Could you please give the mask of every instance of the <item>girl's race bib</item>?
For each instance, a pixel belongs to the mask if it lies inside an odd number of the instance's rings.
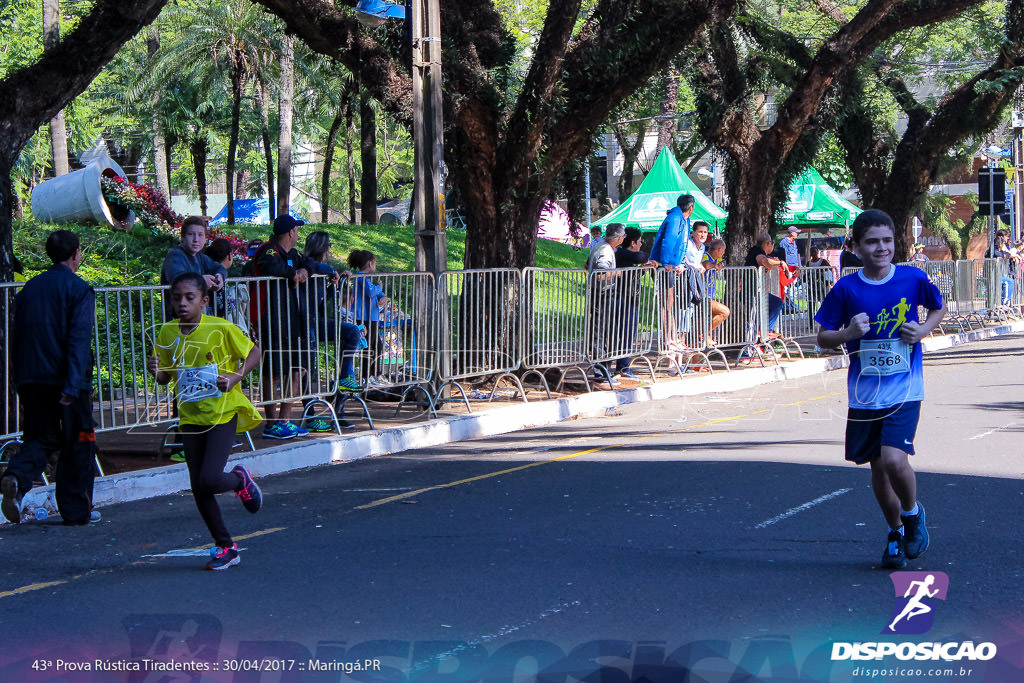
[[[193,402],[209,398],[216,398],[222,396],[222,392],[218,388],[216,383],[219,372],[216,363],[203,366],[178,370],[177,393],[178,400],[182,402]]]

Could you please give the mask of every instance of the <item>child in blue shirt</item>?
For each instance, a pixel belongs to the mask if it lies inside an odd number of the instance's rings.
[[[941,322],[945,308],[938,289],[921,269],[893,265],[895,227],[886,212],[872,209],[859,214],[852,227],[850,239],[865,265],[862,271],[841,278],[826,296],[814,319],[820,324],[816,343],[826,349],[846,344],[850,357],[848,380],[849,410],[846,431],[846,459],[859,464],[870,463],[874,493],[889,526],[888,540],[882,558],[882,567],[901,568],[924,552],[929,542],[923,506],[917,501],[916,478],[907,456],[914,453],[913,441],[924,395],[921,340]],[[918,321],[918,305],[929,310],[925,322]]]

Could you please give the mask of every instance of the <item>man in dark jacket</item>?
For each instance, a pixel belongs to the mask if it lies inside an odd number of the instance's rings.
[[[82,256],[79,239],[71,231],[57,230],[47,238],[46,251],[54,266],[28,281],[15,298],[13,334],[11,339],[12,363],[17,389],[24,416],[23,447],[12,458],[0,483],[2,514],[11,523],[20,523],[24,495],[43,471],[53,450],[59,450],[56,478],[56,500],[64,525],[83,525],[100,518],[92,509],[94,475],[95,437],[91,406],[92,361],[91,344],[94,320],[95,300],[92,288],[76,275]]]
[[[316,272],[316,261],[299,253],[295,247],[298,241],[298,226],[304,223],[286,214],[275,217],[272,239],[260,246],[253,259],[255,276],[270,276],[281,279],[256,283],[256,293],[251,299],[253,310],[252,319],[257,321],[261,348],[264,354],[263,369],[263,390],[265,399],[278,399],[278,403],[269,403],[265,406],[266,420],[263,436],[267,438],[284,439],[307,435],[308,431],[290,421],[291,405],[287,400],[301,395],[301,374],[310,365],[309,350],[309,328],[307,302],[300,300],[298,285],[308,280],[310,274]]]

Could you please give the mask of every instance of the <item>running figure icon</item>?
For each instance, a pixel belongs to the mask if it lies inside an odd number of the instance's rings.
[[[937,588],[933,591],[929,590],[935,581],[934,574],[928,574],[924,580],[911,582],[908,587],[903,597],[907,599],[916,588],[916,592],[903,609],[889,625],[889,630],[895,632],[895,625],[903,619],[909,620],[914,617],[931,612],[933,608],[921,601],[925,598],[933,598],[941,591]]]

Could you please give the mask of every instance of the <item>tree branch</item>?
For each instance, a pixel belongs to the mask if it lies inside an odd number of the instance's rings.
[[[35,131],[88,87],[93,80],[124,44],[157,17],[167,0],[140,0],[133,2],[118,0],[96,0],[92,9],[56,47],[46,52],[32,65],[13,72],[0,81],[0,158],[9,169]]]

